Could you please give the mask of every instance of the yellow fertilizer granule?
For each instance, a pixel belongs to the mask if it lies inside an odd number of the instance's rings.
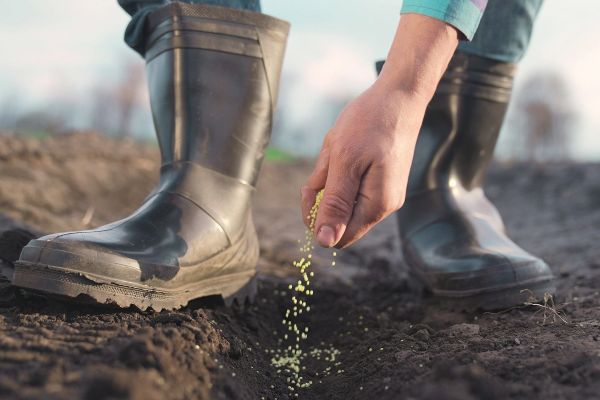
[[[301,324],[299,317],[304,314],[311,312],[310,298],[315,294],[311,286],[311,280],[315,275],[312,266],[313,235],[318,208],[323,196],[323,189],[316,196],[315,203],[311,209],[308,217],[309,221],[309,227],[306,231],[304,240],[301,244],[299,259],[292,263],[298,272],[298,281],[287,286],[291,293],[290,303],[281,322],[284,327],[282,337],[278,337],[279,348],[272,350],[267,350],[271,355],[271,364],[277,371],[279,375],[286,377],[289,390],[294,397],[298,397],[298,390],[309,387],[313,384],[313,381],[304,377],[305,366],[303,365],[308,358],[327,363],[329,365],[321,371],[312,371],[314,376],[327,376],[333,371],[342,372],[338,358],[340,352],[332,346],[327,346],[321,342],[321,348],[302,346],[302,342],[308,338],[310,328]],[[332,266],[335,266],[335,261],[332,261]],[[335,258],[336,252],[332,252]]]

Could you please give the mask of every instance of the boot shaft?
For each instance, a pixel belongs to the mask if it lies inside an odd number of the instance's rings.
[[[514,73],[514,65],[506,63],[498,62],[480,57],[457,52],[453,57],[427,109],[417,143],[408,186],[408,196],[441,187],[451,187],[459,185],[468,190],[481,186],[487,168],[493,157],[494,150],[507,108],[511,92]]]
[[[177,163],[193,163],[253,186],[256,181],[264,152],[270,137],[273,114],[276,102],[282,62],[289,25],[285,22],[262,14],[219,7],[174,2],[149,15],[145,57],[147,68],[151,105],[164,167]]]

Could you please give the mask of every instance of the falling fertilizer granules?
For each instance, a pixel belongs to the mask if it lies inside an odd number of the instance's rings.
[[[288,288],[291,292],[290,304],[286,310],[282,322],[284,334],[277,341],[280,348],[266,351],[271,354],[271,364],[276,369],[278,374],[286,378],[289,391],[298,398],[298,391],[309,387],[314,383],[313,379],[319,379],[334,372],[342,374],[341,364],[338,360],[340,352],[332,346],[322,342],[319,347],[307,348],[301,344],[309,337],[309,327],[302,323],[301,316],[311,311],[310,300],[315,293],[311,286],[311,280],[315,275],[312,266],[313,235],[318,209],[323,196],[323,189],[317,194],[315,202],[309,213],[309,226],[306,231],[305,237],[301,247],[299,260],[294,261],[292,265],[298,270],[300,279],[294,284],[290,284]],[[310,360],[327,364],[326,368],[319,371],[310,371],[311,378],[306,377],[306,363]],[[332,266],[335,266],[335,261],[332,261]],[[333,258],[337,254],[333,252]]]

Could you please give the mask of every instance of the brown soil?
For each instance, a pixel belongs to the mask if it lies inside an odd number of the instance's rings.
[[[550,165],[543,168],[523,164],[493,168],[487,191],[503,213],[512,236],[526,248],[548,260],[559,279],[558,305],[568,322],[562,322],[538,307],[523,307],[500,313],[468,314],[445,311],[426,298],[417,284],[408,278],[401,260],[393,220],[384,221],[375,231],[351,249],[338,253],[338,266],[331,269],[327,251],[317,256],[318,272],[314,279],[315,295],[309,319],[311,343],[328,342],[340,350],[343,372],[315,378],[315,384],[298,395],[304,399],[505,399],[600,398],[600,165]],[[273,332],[279,329],[288,298],[283,294],[295,270],[288,264],[297,254],[297,239],[304,237],[298,210],[298,187],[310,169],[308,161],[289,164],[267,164],[260,181],[255,210],[262,250],[260,293],[252,307],[227,309],[215,299],[198,301],[179,311],[157,313],[101,308],[39,297],[0,283],[0,398],[89,399],[290,399],[286,380],[272,368],[265,350],[276,346]],[[5,216],[0,219],[1,231],[18,227],[44,232],[95,226],[125,215],[141,201],[156,178],[157,150],[91,135],[71,135],[44,141],[0,137],[0,207]],[[23,230],[0,236],[0,262],[6,267],[27,239]],[[309,374],[326,366],[318,364],[310,365]]]

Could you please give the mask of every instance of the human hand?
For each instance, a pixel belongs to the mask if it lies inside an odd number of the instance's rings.
[[[362,237],[376,224],[403,205],[415,145],[426,107],[458,43],[458,30],[437,19],[417,14],[404,14],[401,19],[384,67],[377,81],[357,98],[348,104],[326,136],[314,170],[302,190],[302,210],[304,221],[308,223],[308,216],[318,191],[325,189],[314,226],[317,242],[324,247],[346,247]]]
[[[322,246],[343,248],[355,242],[363,236],[376,224],[401,207],[404,201],[409,172],[417,136],[429,98],[413,92],[391,89],[382,82],[378,81],[344,108],[334,125],[326,136],[313,172],[302,189],[302,211],[305,222],[308,223],[308,215],[318,191],[325,188],[315,224],[316,241]]]

